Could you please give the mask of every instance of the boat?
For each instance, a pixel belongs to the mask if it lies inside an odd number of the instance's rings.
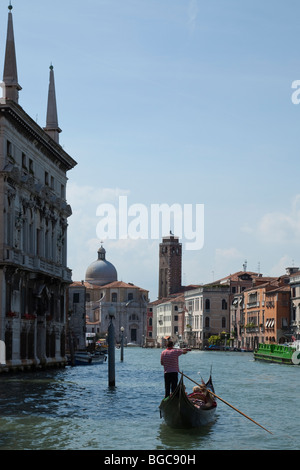
[[[160,411],[160,415],[169,426],[173,428],[199,428],[213,422],[215,415],[217,405],[215,401],[214,401],[212,406],[208,407],[196,406],[194,402],[190,399],[186,393],[183,381],[183,375],[181,374],[180,380],[173,394],[168,397],[163,399],[159,407]],[[214,389],[211,376],[205,386],[214,393]]]
[[[106,355],[102,353],[97,351],[92,353],[88,351],[76,351],[74,355],[75,363],[75,365],[88,365],[103,364],[106,360],[107,359]]]
[[[108,345],[106,339],[99,339],[96,343],[96,348],[105,354],[107,354],[108,350]]]
[[[272,363],[286,364],[291,365],[300,365],[300,341],[298,340],[292,343],[279,345],[280,344],[264,344],[260,343],[257,348],[254,352],[254,359]]]

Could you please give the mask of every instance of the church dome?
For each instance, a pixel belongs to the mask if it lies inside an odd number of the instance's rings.
[[[108,284],[112,282],[117,281],[117,272],[113,264],[106,260],[106,251],[102,246],[98,251],[98,259],[91,264],[87,269],[85,279],[89,283],[95,285],[102,286]]]

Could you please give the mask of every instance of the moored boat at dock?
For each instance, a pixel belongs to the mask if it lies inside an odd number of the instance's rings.
[[[106,355],[101,352],[91,352],[83,350],[84,351],[77,351],[74,353],[74,357],[73,364],[71,358],[69,359],[69,363],[72,365],[90,365],[103,364],[106,360],[107,359]]]
[[[294,343],[286,344],[278,345],[280,344],[259,344],[258,348],[254,352],[254,359],[263,361],[267,362],[283,364],[296,365],[300,365],[300,341],[295,341]]]

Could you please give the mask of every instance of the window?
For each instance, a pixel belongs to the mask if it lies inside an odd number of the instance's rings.
[[[12,157],[12,146],[11,142],[7,140],[7,155],[8,157]]]
[[[45,172],[45,177],[44,182],[47,187],[49,184],[49,176],[48,172]]]
[[[132,314],[129,318],[129,321],[138,321],[139,319],[137,315],[136,314]]]
[[[205,320],[205,327],[208,328],[209,328],[210,324],[209,317],[206,317]]]
[[[79,293],[74,293],[73,296],[73,303],[79,303]]]
[[[133,293],[128,293],[128,301],[133,300]]]
[[[226,318],[224,317],[222,317],[222,328],[226,328]]]
[[[22,167],[23,169],[27,169],[26,162],[26,157],[25,153],[22,153]]]
[[[206,310],[210,310],[210,301],[211,300],[207,299],[205,301],[205,308]]]
[[[227,303],[225,299],[222,299],[222,310],[227,310]]]
[[[117,293],[112,293],[111,297],[111,301],[113,302],[117,302]]]

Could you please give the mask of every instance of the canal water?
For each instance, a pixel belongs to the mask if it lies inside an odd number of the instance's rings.
[[[124,361],[120,362],[119,351],[116,351],[116,385],[113,389],[108,387],[108,365],[83,366],[35,373],[0,374],[0,450],[165,450],[298,450],[300,446],[300,409],[299,405],[300,377],[300,367],[261,363],[254,361],[252,353],[193,351],[180,357],[180,367],[185,374],[197,381],[208,379],[211,367],[216,394],[270,431],[270,434],[219,400],[215,423],[201,430],[172,430],[161,420],[158,408],[164,393],[163,372],[160,362],[160,349],[124,348]],[[186,390],[190,392],[194,384],[185,379]]]

